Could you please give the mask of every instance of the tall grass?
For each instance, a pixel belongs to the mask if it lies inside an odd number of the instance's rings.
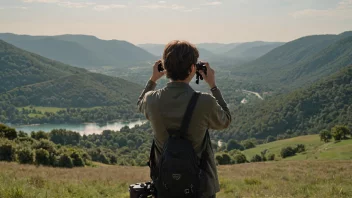
[[[218,167],[220,177],[221,191],[217,196],[221,198],[248,197],[320,197],[324,198],[337,197],[352,197],[352,161],[278,161],[280,162],[243,164],[230,166],[222,166]],[[66,169],[21,165],[13,163],[0,163],[0,198],[30,198],[34,197],[43,198],[79,198],[83,197],[92,198],[106,197],[111,198],[129,198],[128,189],[129,184],[141,181],[147,181],[149,173],[147,167],[132,167],[106,166]]]

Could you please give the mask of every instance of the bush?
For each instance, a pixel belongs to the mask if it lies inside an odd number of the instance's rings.
[[[29,148],[22,148],[18,150],[17,153],[19,163],[24,164],[33,164],[34,162],[34,154],[33,150],[32,150]]]
[[[268,157],[269,162],[270,161],[274,161],[275,159],[275,154],[269,154]]]
[[[33,147],[36,149],[42,149],[46,150],[50,153],[54,153],[55,155],[56,151],[56,145],[52,142],[48,140],[42,139]]]
[[[235,149],[240,150],[244,150],[243,146],[237,142],[238,141],[232,139],[232,140],[229,141],[227,145],[227,150],[230,151]]]
[[[305,151],[306,149],[305,150],[305,145],[303,144],[298,144],[294,150],[295,150],[295,153],[301,153]]]
[[[242,142],[243,147],[246,149],[254,148],[255,147],[255,143],[251,140],[246,140]]]
[[[217,162],[217,164],[221,165],[222,161],[222,156],[218,154],[215,156],[215,158]]]
[[[15,129],[13,128],[7,127],[6,125],[0,124],[0,138],[2,137],[6,138],[10,140],[12,140],[16,138],[17,138],[17,133]]]
[[[47,133],[43,131],[39,131],[37,132],[31,132],[31,137],[34,139],[39,140],[44,139],[48,140],[49,138],[49,133]]]
[[[50,156],[48,151],[42,148],[40,148],[35,150],[35,161],[37,165],[49,165],[50,163]]]
[[[110,164],[110,160],[109,159],[104,153],[100,153],[99,157],[99,161],[105,164]]]
[[[276,138],[272,136],[268,136],[266,142],[267,143],[271,142],[276,141]]]
[[[294,156],[295,154],[295,150],[291,147],[286,147],[282,148],[280,153],[282,158],[291,157],[289,156]]]
[[[332,135],[331,132],[325,129],[326,130],[322,130],[319,135],[322,142],[323,140],[326,144],[328,142],[332,139]]]
[[[241,153],[242,154],[237,154],[234,156],[234,160],[236,164],[246,163],[247,161],[246,156],[245,155]]]
[[[73,152],[70,156],[72,159],[74,167],[75,166],[80,167],[84,167],[85,165],[85,163],[83,159],[77,152]]]
[[[0,161],[15,161],[16,157],[16,151],[15,147],[13,143],[9,141],[6,141],[2,143],[0,141]]]
[[[60,156],[58,164],[59,167],[72,168],[74,165],[72,159],[69,155],[65,154],[64,154]]]
[[[341,140],[343,139],[347,139],[347,135],[351,134],[350,133],[349,129],[348,128],[348,127],[340,125],[337,125],[331,129],[332,136],[334,137],[335,141]]]
[[[251,162],[261,162],[262,161],[262,157],[259,155],[258,154],[254,155],[251,159]]]

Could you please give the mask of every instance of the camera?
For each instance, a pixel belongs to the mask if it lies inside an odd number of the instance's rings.
[[[203,80],[203,78],[199,72],[201,70],[203,71],[206,76],[207,74],[207,68],[205,64],[201,62],[199,62],[195,64],[196,68],[196,83],[199,84],[199,79],[202,80]],[[164,71],[164,69],[161,62],[160,64],[159,62],[158,67],[158,71],[160,72]]]
[[[139,183],[133,184],[129,186],[130,198],[153,198],[151,197],[155,196],[155,188],[153,182],[147,182],[143,183]]]

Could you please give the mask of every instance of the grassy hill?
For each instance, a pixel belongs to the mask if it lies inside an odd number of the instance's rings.
[[[18,47],[51,59],[80,67],[86,68],[106,66],[121,67],[119,68],[141,63],[148,61],[154,61],[156,57],[142,49],[132,44],[125,41],[111,40],[102,40],[93,36],[79,35],[42,36],[17,35],[13,34],[0,34],[0,39],[1,39]]]
[[[306,136],[301,136],[293,138],[271,142],[266,144],[257,145],[256,147],[251,149],[245,150],[243,152],[247,157],[247,159],[251,159],[255,155],[268,148],[268,154],[272,153],[278,157],[282,148],[284,147],[291,146],[293,147],[298,144],[304,144],[306,148],[306,152],[302,153],[299,153],[292,157],[285,158],[284,160],[352,160],[352,139],[344,140],[340,142],[336,142],[332,141],[328,143],[321,142],[319,135],[308,135]]]
[[[108,121],[104,118],[115,119],[135,114],[135,101],[143,87],[137,84],[118,78],[89,72],[85,69],[77,68],[57,62],[23,50],[0,40],[0,80],[2,83],[0,85],[0,122],[29,122],[26,116],[15,108],[31,105],[50,107],[59,107],[68,108],[106,106],[114,106],[104,117],[103,121]],[[68,120],[68,118],[63,119],[58,117],[50,120]],[[88,112],[84,112],[86,117],[91,114]],[[88,120],[83,118],[73,120]],[[36,121],[37,122],[43,122],[46,120]]]
[[[351,161],[283,161],[281,162],[275,162],[244,164],[218,167],[221,191],[216,196],[220,198],[265,197],[303,197],[329,198],[334,197],[348,198],[352,196],[352,165]],[[56,198],[68,198],[75,197],[79,198],[88,197],[121,198],[129,198],[128,185],[136,182],[149,181],[149,169],[145,167],[99,166],[95,167],[67,169],[40,167],[10,163],[0,163],[0,195],[4,198],[17,198],[21,197],[26,198],[34,197],[41,198],[49,197]]]
[[[347,32],[337,35],[319,35],[304,37],[287,43],[273,50],[256,60],[239,67],[233,68],[233,74],[271,85],[272,87],[279,88],[285,87],[291,89],[314,82],[319,79],[337,71],[343,67],[352,64],[351,52],[352,48],[351,42],[352,36],[352,32]]]
[[[352,65],[321,81],[310,86],[303,87],[290,93],[270,98],[269,100],[261,101],[245,105],[238,105],[232,109],[233,121],[229,128],[224,131],[214,133],[215,138],[224,140],[235,139],[239,140],[253,137],[260,139],[265,139],[270,135],[275,136],[280,135],[284,137],[293,137],[301,135],[318,133],[323,129],[329,129],[337,124],[344,124],[352,128],[352,84]]]
[[[225,53],[224,55],[229,57],[244,58],[253,60],[260,57],[274,49],[284,44],[285,43],[275,42],[270,42],[257,41],[253,42],[249,42],[240,44],[236,46],[232,49]]]

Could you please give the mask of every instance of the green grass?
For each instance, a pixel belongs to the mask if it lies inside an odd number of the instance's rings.
[[[352,197],[352,160],[343,161],[339,160],[334,161],[314,160],[304,160],[302,161],[285,161],[258,163],[241,164],[228,166],[219,166],[218,171],[221,191],[217,195],[218,198],[267,197],[304,198],[308,197],[325,198],[337,197],[346,198]],[[145,167],[102,166],[68,169],[45,167],[38,167],[31,165],[22,165],[15,163],[8,163],[0,162],[0,198],[102,198],[129,198],[128,185],[134,183],[149,180],[149,168]]]
[[[288,146],[294,146],[298,144],[304,144],[306,148],[306,152],[298,154],[292,157],[285,158],[284,160],[308,160],[306,159],[312,160],[316,159],[321,160],[347,160],[352,159],[352,139],[344,140],[340,142],[336,142],[332,141],[328,143],[323,143],[325,142],[320,141],[320,137],[317,135],[310,135],[306,136],[302,136],[289,139],[282,140],[260,145],[258,145],[254,148],[243,151],[249,161],[253,155],[258,154],[263,150],[268,149],[268,154],[273,153],[275,154],[276,158],[279,157],[281,149]]]
[[[51,113],[55,113],[61,110],[66,110],[67,108],[51,107],[45,107],[37,106],[33,106],[32,110],[33,109],[34,109],[38,111],[41,111],[43,113],[47,112]],[[18,110],[22,110],[22,108],[26,109],[27,110],[31,109],[30,105],[25,107],[17,107]],[[84,110],[100,108],[101,107],[93,107],[91,108],[81,108],[79,109]],[[34,116],[39,115],[41,114],[39,114],[33,114],[32,116],[36,117]],[[31,114],[30,115],[31,117]]]

